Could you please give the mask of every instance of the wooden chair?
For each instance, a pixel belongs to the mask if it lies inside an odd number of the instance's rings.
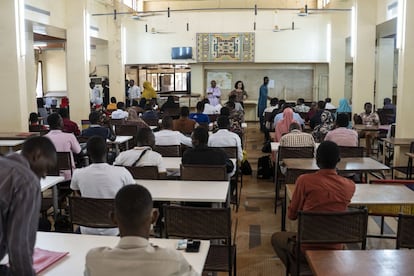
[[[158,121],[160,120],[158,119],[153,119],[143,118],[144,121],[150,126],[157,126],[158,128],[159,124]]]
[[[387,125],[391,124],[395,122],[395,114],[393,109],[377,109],[377,113],[379,117],[380,123],[382,125]]]
[[[278,150],[277,162],[275,166],[276,170],[275,181],[275,202],[274,211],[276,214],[277,208],[277,202],[279,198],[279,195],[282,183],[286,183],[285,181],[285,177],[282,172],[280,166],[282,160],[288,158],[313,158],[314,156],[314,147],[286,147],[280,146]]]
[[[165,229],[166,237],[177,237],[199,239],[218,240],[217,243],[211,244],[204,267],[204,271],[226,271],[231,275],[236,275],[236,246],[234,242],[237,229],[237,220],[236,222],[233,243],[231,229],[232,224],[231,217],[231,210],[228,208],[204,208],[192,207],[164,206],[165,222]]]
[[[111,117],[110,122],[110,124],[113,125],[121,125],[125,124],[125,119],[112,119]]]
[[[115,133],[116,135],[127,136],[133,136],[133,137],[132,141],[129,141],[128,145],[129,149],[134,148],[136,145],[137,147],[137,140],[138,132],[139,130],[137,125],[131,125],[121,124],[119,125],[115,125]]]
[[[413,249],[414,247],[414,237],[413,233],[414,225],[414,217],[413,215],[409,215],[399,214],[398,219],[397,240],[396,245],[396,249],[405,248]]]
[[[395,174],[395,171],[402,173],[406,175],[406,179],[410,179],[412,178],[413,170],[413,160],[412,158],[408,158],[407,166],[392,166],[392,171],[391,169],[392,174],[392,178],[394,178]],[[410,153],[414,153],[414,141],[412,142],[411,142],[409,151]]]
[[[180,170],[181,180],[186,180],[209,181],[223,181],[228,180],[228,178],[225,165],[220,166],[208,165],[193,165],[185,164],[187,165],[180,164]]]
[[[292,275],[301,275],[301,266],[307,263],[302,254],[301,246],[305,244],[307,245],[316,244],[336,244],[359,243],[361,244],[361,249],[365,250],[366,244],[368,214],[366,209],[351,209],[341,212],[311,212],[299,211],[298,216],[298,232],[295,249],[295,256],[288,255],[287,274],[293,268]]]
[[[222,149],[226,154],[229,159],[236,159],[236,163],[235,174],[230,178],[231,182],[235,183],[235,188],[234,186],[235,192],[235,199],[230,202],[236,206],[236,211],[237,213],[239,207],[240,201],[241,191],[243,184],[243,175],[240,170],[238,155],[238,150],[236,146],[230,147],[216,147]],[[231,192],[233,192],[233,189],[231,189]]]
[[[130,172],[134,179],[159,179],[159,175],[158,168],[157,166],[134,166],[136,167],[129,166],[125,166],[126,169]]]
[[[299,176],[303,174],[306,174],[316,172],[311,170],[293,169],[289,169],[286,174],[285,179],[285,183],[290,184],[295,184],[296,181]]]
[[[89,198],[83,197],[69,197],[69,202],[70,220],[72,224],[88,227],[97,228],[113,228],[117,227],[110,217],[110,212],[114,212],[114,199]]]
[[[364,157],[364,147],[359,147],[343,146],[339,146],[340,157],[342,158],[355,157]]]
[[[164,157],[181,157],[181,145],[155,145],[154,149],[153,150],[159,153]]]

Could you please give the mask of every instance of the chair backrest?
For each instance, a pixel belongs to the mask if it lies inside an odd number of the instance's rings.
[[[153,150],[159,153],[164,157],[180,157],[182,156],[181,151],[181,145],[155,145],[154,149]]]
[[[128,143],[129,148],[133,148],[133,147],[137,146],[138,127],[137,125],[132,125],[122,124],[118,124],[120,125],[115,125],[115,133],[116,135],[127,136],[133,136],[133,137],[132,141]]]
[[[208,114],[209,119],[210,123],[212,123],[216,121],[218,116],[218,114]]]
[[[412,215],[399,214],[398,224],[397,235],[396,249],[404,248],[408,248],[413,249],[414,247],[414,237],[413,233],[414,225],[414,216]]]
[[[69,197],[70,221],[71,219],[72,224],[89,227],[96,228],[113,228],[118,226],[113,223],[110,217],[110,212],[114,212],[114,199],[87,198],[85,197]]]
[[[71,153],[69,152],[57,152],[57,162],[55,167],[50,169],[48,172],[48,175],[53,175],[57,176],[60,175],[60,171],[69,170],[71,171],[71,175],[72,173],[72,168],[73,170],[72,164]]]
[[[212,147],[215,148],[220,149],[224,151],[226,153],[227,157],[231,159],[234,158],[237,160],[238,160],[238,150],[236,146],[229,146],[227,147]]]
[[[395,120],[395,114],[393,109],[377,109],[377,113],[380,121],[380,124],[384,125],[388,125],[393,123]]]
[[[136,167],[129,166],[125,166],[126,169],[130,172],[134,179],[159,179],[159,175],[158,168],[157,166],[134,166]]]
[[[412,141],[410,145],[410,153],[414,153],[414,141]]]
[[[180,172],[181,180],[214,181],[219,181],[228,180],[228,178],[225,165],[218,166],[212,165],[190,165],[186,164],[186,165],[180,164]]]
[[[159,119],[157,118],[141,118],[150,126],[157,126],[158,128],[159,124],[158,123]]]
[[[361,243],[361,249],[366,249],[366,244],[368,213],[366,209],[351,208],[342,212],[320,212],[298,211],[298,232],[296,248],[296,269],[297,275],[300,275],[301,255],[301,248],[302,244],[327,244],[350,243]]]
[[[112,117],[110,121],[111,125],[120,125],[125,124],[125,119],[112,119]]]
[[[231,210],[228,208],[210,208],[194,207],[172,206],[164,206],[165,224],[165,229],[166,237],[181,237],[197,239],[226,239],[227,244],[231,244]]]
[[[303,174],[313,173],[315,171],[310,170],[294,169],[288,169],[286,175],[284,182],[287,184],[295,184],[296,181],[299,176]]]
[[[272,114],[274,113],[270,112],[265,112],[264,114],[264,118],[265,122],[269,122],[273,121],[272,118],[273,120],[272,116],[273,118]]]
[[[364,147],[359,147],[343,146],[339,146],[340,157],[342,158],[355,157],[364,157]]]
[[[314,147],[288,147],[280,146],[278,150],[278,156],[280,161],[281,161],[286,158],[313,158],[314,156]]]

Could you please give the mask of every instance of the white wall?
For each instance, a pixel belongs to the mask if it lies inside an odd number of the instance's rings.
[[[42,52],[41,60],[43,61],[44,77],[44,89],[46,95],[50,91],[67,91],[66,78],[66,55],[64,50],[50,50]]]
[[[398,0],[377,0],[377,24],[380,24],[393,18],[396,17],[397,10],[397,6],[392,10],[393,12],[388,11],[388,7],[394,3],[398,2]]]
[[[261,11],[255,20],[253,12],[238,11],[240,12],[208,12],[186,13],[172,13],[170,18],[163,15],[151,17],[146,21],[135,21],[124,15],[124,21],[127,29],[126,46],[126,64],[158,63],[171,63],[171,47],[182,46],[192,46],[194,59],[196,54],[196,33],[233,32],[253,32],[253,23],[256,19],[255,46],[255,62],[326,62],[326,25],[330,20],[330,16],[323,14],[314,14],[307,17],[300,17],[294,12],[279,12],[276,19],[274,11]],[[281,28],[291,28],[292,19],[295,23],[295,31],[272,32],[275,23]],[[158,30],[172,33],[162,34],[151,34],[150,31],[153,27]],[[186,22],[190,24],[190,32],[186,31]],[[145,32],[145,24],[148,24],[148,33]]]

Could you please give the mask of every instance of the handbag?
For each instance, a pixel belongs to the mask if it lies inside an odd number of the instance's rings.
[[[252,169],[250,164],[247,159],[243,159],[241,162],[240,169],[242,174],[245,175],[252,175]]]

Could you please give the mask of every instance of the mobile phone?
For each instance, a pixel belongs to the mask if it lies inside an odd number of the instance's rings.
[[[187,248],[187,241],[188,243],[187,239],[181,239],[183,240],[178,240],[177,247],[178,250],[183,250]]]
[[[201,242],[198,240],[188,240],[187,242],[187,246],[185,251],[188,252],[199,252],[199,250]]]

